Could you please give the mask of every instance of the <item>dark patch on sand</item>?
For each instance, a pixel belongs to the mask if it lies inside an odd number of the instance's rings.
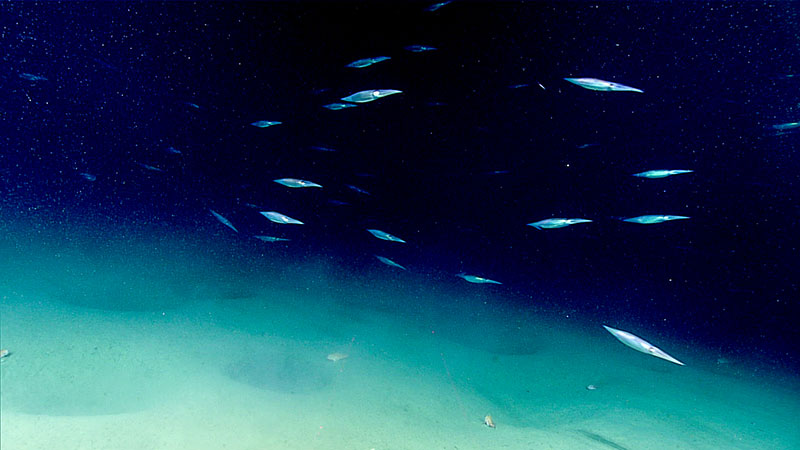
[[[575,430],[582,434],[586,437],[592,440],[610,448],[617,450],[628,450],[627,448],[603,436],[596,433],[584,430]]]
[[[322,357],[318,361],[298,356],[290,352],[265,352],[247,356],[229,365],[224,369],[224,373],[233,380],[261,389],[293,394],[307,393],[321,390],[330,385],[333,379],[332,365]]]

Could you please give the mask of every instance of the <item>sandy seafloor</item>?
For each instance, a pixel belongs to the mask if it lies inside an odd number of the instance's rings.
[[[800,379],[789,371],[748,356],[746,349],[728,354],[637,329],[630,320],[619,327],[641,335],[688,365],[682,367],[627,349],[596,323],[543,308],[521,309],[504,300],[504,287],[467,284],[451,275],[394,271],[376,262],[358,271],[340,266],[334,257],[293,255],[290,244],[267,247],[257,259],[232,238],[220,237],[214,245],[192,237],[153,233],[134,237],[125,235],[5,230],[0,246],[0,346],[13,352],[0,363],[0,446],[3,450],[56,449],[607,449],[800,449]],[[325,358],[330,352],[346,352],[350,357],[334,363]],[[491,414],[498,426],[492,430],[481,423],[485,414]]]

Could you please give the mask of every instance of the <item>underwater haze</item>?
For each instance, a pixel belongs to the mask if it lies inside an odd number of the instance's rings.
[[[5,2],[0,5],[0,384],[0,449],[340,449],[344,450],[515,449],[800,449],[800,264],[798,260],[800,206],[800,14],[791,2],[454,2]]]

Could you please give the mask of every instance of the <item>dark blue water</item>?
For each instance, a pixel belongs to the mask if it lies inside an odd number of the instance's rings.
[[[121,238],[157,225],[209,239],[242,240],[231,245],[245,261],[265,252],[251,236],[264,233],[293,239],[285,254],[329,255],[346,270],[359,271],[378,253],[436,280],[464,271],[502,281],[506,294],[522,308],[545,307],[558,313],[653,330],[703,346],[748,350],[787,365],[797,364],[798,272],[798,129],[778,133],[772,125],[799,121],[800,47],[797,10],[791,2],[479,3],[457,1],[430,13],[424,3],[5,3],[0,9],[1,38],[0,94],[0,220],[9,228],[117,227]],[[364,89],[398,89],[404,93],[334,112],[321,107]],[[562,80],[566,77],[593,77],[635,86],[645,94],[589,91]],[[585,217],[595,222],[542,232],[525,224],[550,217]],[[638,226],[618,219],[643,214],[686,215],[690,220]],[[276,210],[305,221],[304,227],[276,227],[257,212]],[[696,172],[652,181],[630,176],[648,169],[691,169]],[[292,176],[321,183],[323,190],[290,190],[271,181]],[[405,246],[375,240],[366,228],[382,229],[409,241]],[[392,59],[360,70],[344,67],[356,59],[389,55]],[[211,217],[209,208],[227,217],[239,230],[238,236]],[[435,51],[414,54],[403,48],[412,44],[436,47]],[[249,124],[260,119],[282,123],[262,130]],[[358,194],[346,185],[355,185],[372,195]]]

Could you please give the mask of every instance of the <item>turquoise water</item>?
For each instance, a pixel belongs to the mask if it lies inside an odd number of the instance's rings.
[[[3,54],[0,87],[0,450],[41,449],[372,449],[800,449],[800,390],[797,201],[799,135],[797,9],[793,3],[724,2],[442,2],[5,2],[0,3]],[[602,325],[636,334],[687,365],[682,366],[632,350],[616,340]]]
[[[687,364],[684,368],[625,348],[591,318],[543,308],[518,309],[501,287],[467,284],[449,274],[394,271],[380,264],[356,265],[328,254],[294,254],[286,244],[249,246],[221,235],[183,234],[154,226],[134,234],[102,227],[36,227],[23,224],[5,229],[0,256],[13,264],[1,265],[0,346],[12,352],[0,362],[2,449],[182,449],[213,448],[258,449],[484,449],[488,448],[621,449],[786,449],[799,447],[800,381],[777,363],[757,359],[747,350],[722,352],[657,335],[657,330],[635,330]],[[482,425],[486,414],[492,414],[496,429]],[[332,352],[348,355],[334,363],[326,358]]]

